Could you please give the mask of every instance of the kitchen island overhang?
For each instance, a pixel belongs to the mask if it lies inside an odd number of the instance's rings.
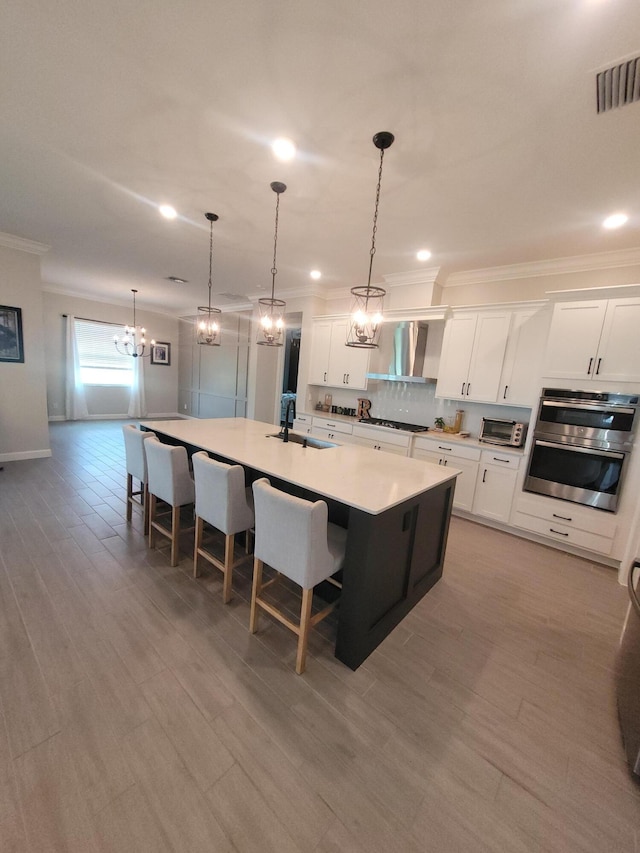
[[[204,449],[219,460],[243,465],[248,486],[258,477],[267,476],[276,487],[302,497],[327,500],[330,520],[347,528],[347,551],[342,576],[343,587],[338,611],[335,657],[355,670],[428,591],[442,575],[457,470],[349,444],[319,450],[272,437],[274,425],[242,418],[154,421],[142,421],[142,428],[154,431],[163,442],[185,445],[189,453]]]

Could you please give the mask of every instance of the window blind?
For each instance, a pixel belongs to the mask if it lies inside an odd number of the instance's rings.
[[[133,375],[133,360],[131,356],[121,354],[116,349],[114,342],[114,336],[123,330],[121,325],[85,320],[75,319],[76,336],[81,372],[81,376],[83,384],[131,386]]]

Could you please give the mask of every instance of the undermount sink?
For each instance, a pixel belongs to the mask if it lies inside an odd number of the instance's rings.
[[[308,436],[295,433],[289,431],[288,440],[289,443],[293,443],[307,447],[318,449],[325,449],[338,446],[337,444]],[[278,432],[280,433],[269,434],[265,437],[274,437],[284,441],[284,432]]]

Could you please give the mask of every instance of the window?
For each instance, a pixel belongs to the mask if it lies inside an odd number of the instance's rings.
[[[76,319],[75,325],[80,367],[80,377],[83,384],[107,386],[131,386],[133,379],[133,357],[118,353],[114,343],[114,336],[123,329],[119,325],[88,320]]]

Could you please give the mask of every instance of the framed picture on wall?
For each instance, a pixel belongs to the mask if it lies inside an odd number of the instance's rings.
[[[21,308],[17,307],[0,306],[0,362],[13,362],[20,363],[24,362],[24,355],[22,325]]]
[[[156,342],[151,348],[151,364],[156,364],[168,366],[170,365],[170,350],[171,346],[170,343],[164,342]]]

